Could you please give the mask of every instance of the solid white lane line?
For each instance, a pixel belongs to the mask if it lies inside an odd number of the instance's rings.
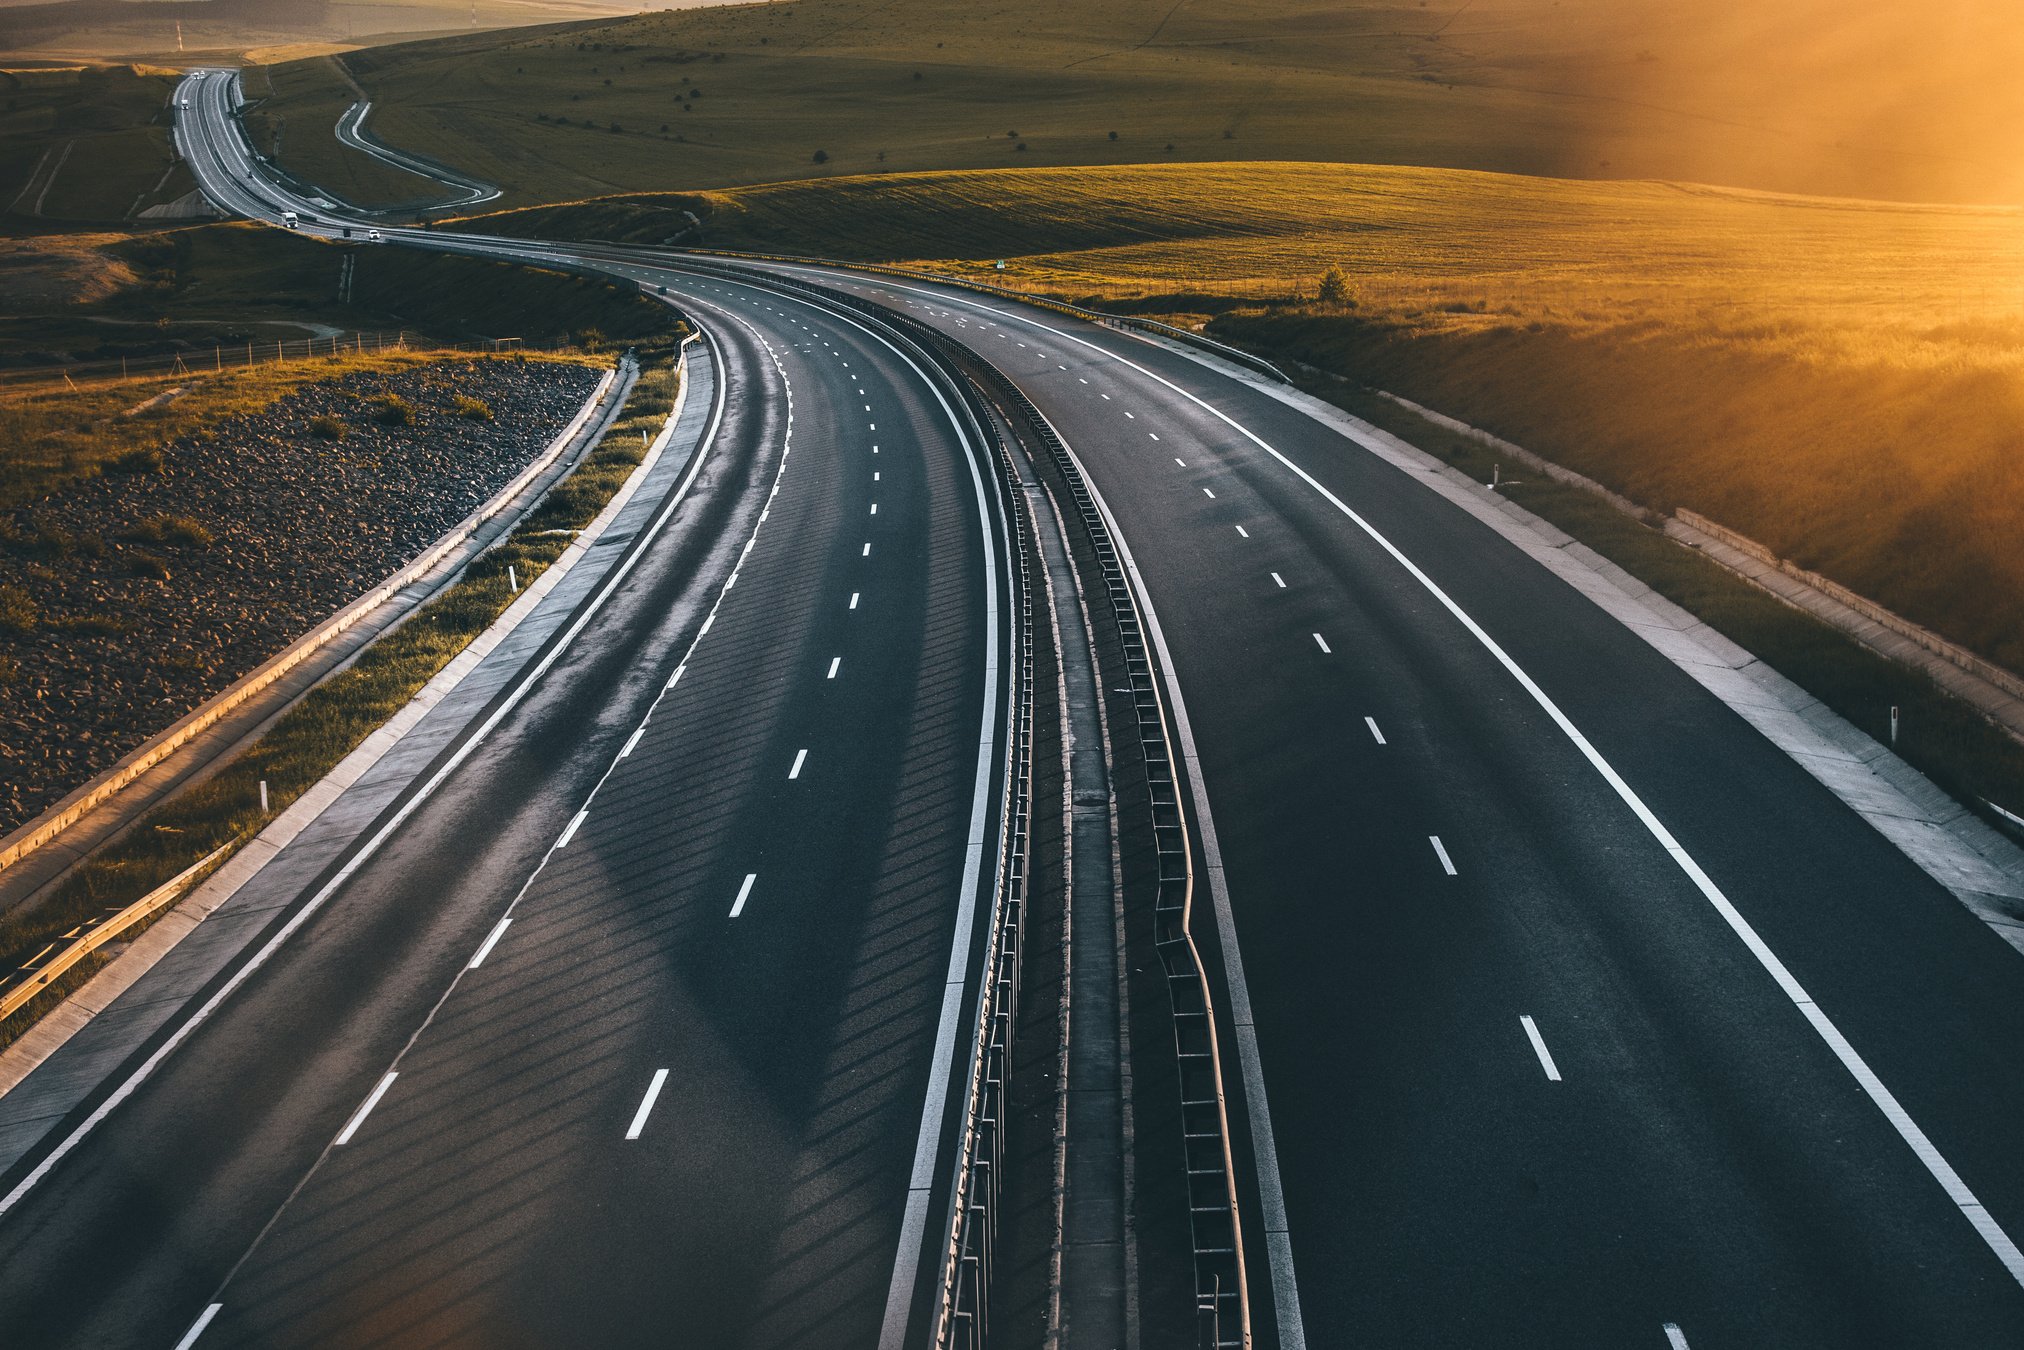
[[[397,1072],[389,1071],[380,1080],[372,1091],[357,1109],[334,1141],[335,1146],[343,1146],[349,1143],[367,1117],[389,1089],[398,1076]]]
[[[567,824],[555,847],[559,849],[567,846],[578,830],[587,818],[588,807],[578,811]]]
[[[861,593],[853,591],[848,608],[854,610],[857,608]]]
[[[1241,537],[1248,539],[1250,537],[1246,528],[1240,525],[1234,527]]]
[[[753,888],[756,878],[756,874],[746,874],[733,905],[730,910],[729,917],[737,918],[741,913]]]
[[[222,1303],[214,1302],[207,1306],[194,1323],[176,1344],[173,1350],[189,1350],[216,1316],[222,1308]]]
[[[489,955],[509,927],[514,915],[510,910],[493,928],[467,965],[467,969],[477,969]]]
[[[1458,872],[1440,837],[1436,835],[1430,835],[1429,840],[1439,859],[1445,873],[1450,876],[1458,876]]]
[[[1670,1350],[1690,1350],[1687,1339],[1678,1325],[1673,1323],[1665,1323],[1663,1329]]]
[[[621,750],[619,758],[628,758],[643,735],[645,728],[644,724],[633,732]]]
[[[734,571],[727,579],[726,583],[722,589],[726,592],[734,587],[738,578],[738,572]]]
[[[1311,635],[1323,653],[1327,654],[1331,654],[1332,650],[1322,635],[1317,632]]]
[[[797,752],[788,776],[790,782],[797,779],[806,760],[808,752],[806,748],[802,748]]]
[[[1544,1072],[1549,1081],[1557,1082],[1562,1081],[1562,1077],[1531,1015],[1521,1015],[1521,1023]]]
[[[663,1068],[655,1071],[648,1087],[625,1134],[627,1140],[637,1140],[641,1135],[649,1115],[659,1096],[669,1074],[669,1069]]]
[[[1275,571],[1270,573],[1271,576],[1278,588],[1286,588],[1287,584],[1283,579],[1280,574]]]
[[[1382,745],[1388,744],[1373,717],[1365,716],[1365,723],[1377,744]]]
[[[832,659],[827,672],[826,679],[835,679],[840,665],[840,655]],[[853,608],[855,606],[856,596],[854,593],[852,601]]]

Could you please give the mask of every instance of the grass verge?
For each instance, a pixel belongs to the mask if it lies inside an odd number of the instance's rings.
[[[1891,707],[1900,708],[1901,728],[1895,752],[1950,795],[1993,821],[1985,800],[2024,815],[2024,746],[1916,670],[1882,657],[1829,625],[1776,599],[1726,569],[1621,512],[1588,491],[1544,478],[1505,489],[1510,499],[1571,535],[1767,663],[1875,740],[1889,742]],[[1354,384],[1296,372],[1301,388],[1410,442],[1479,481],[1489,481],[1497,452]]]
[[[574,532],[589,524],[643,459],[643,433],[657,432],[673,405],[678,379],[671,340],[640,350],[643,372],[618,419],[584,460],[501,543],[477,558],[455,584],[373,644],[350,668],[312,689],[257,742],[207,780],[175,796],[78,868],[33,912],[0,920],[0,968],[11,969],[84,919],[131,903],[221,846],[244,844],[408,702],[512,603],[506,569],[513,566],[522,585],[531,584],[565,551]],[[86,959],[0,1025],[0,1049],[13,1041],[118,953],[103,952]],[[269,811],[260,812],[258,783],[269,783]]]

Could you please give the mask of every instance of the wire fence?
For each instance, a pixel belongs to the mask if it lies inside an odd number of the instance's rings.
[[[411,350],[493,352],[549,350],[515,337],[455,343],[413,338],[406,330],[389,331],[356,331],[286,340],[245,339],[170,352],[95,361],[0,368],[0,390],[42,391],[115,385],[136,380],[223,372],[227,370],[320,358],[358,356]]]

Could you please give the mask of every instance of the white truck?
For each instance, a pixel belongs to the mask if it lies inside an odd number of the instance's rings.
[[[285,228],[293,230],[298,228],[299,222],[297,213],[292,210],[283,210],[282,215],[282,222]]]

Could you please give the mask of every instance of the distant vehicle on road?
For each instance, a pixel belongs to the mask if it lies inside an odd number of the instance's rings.
[[[383,242],[383,238],[381,232],[375,228],[369,229],[367,234],[368,242],[377,243]]]
[[[292,210],[283,210],[282,215],[282,222],[285,228],[292,230],[298,228],[300,222],[296,213]]]

